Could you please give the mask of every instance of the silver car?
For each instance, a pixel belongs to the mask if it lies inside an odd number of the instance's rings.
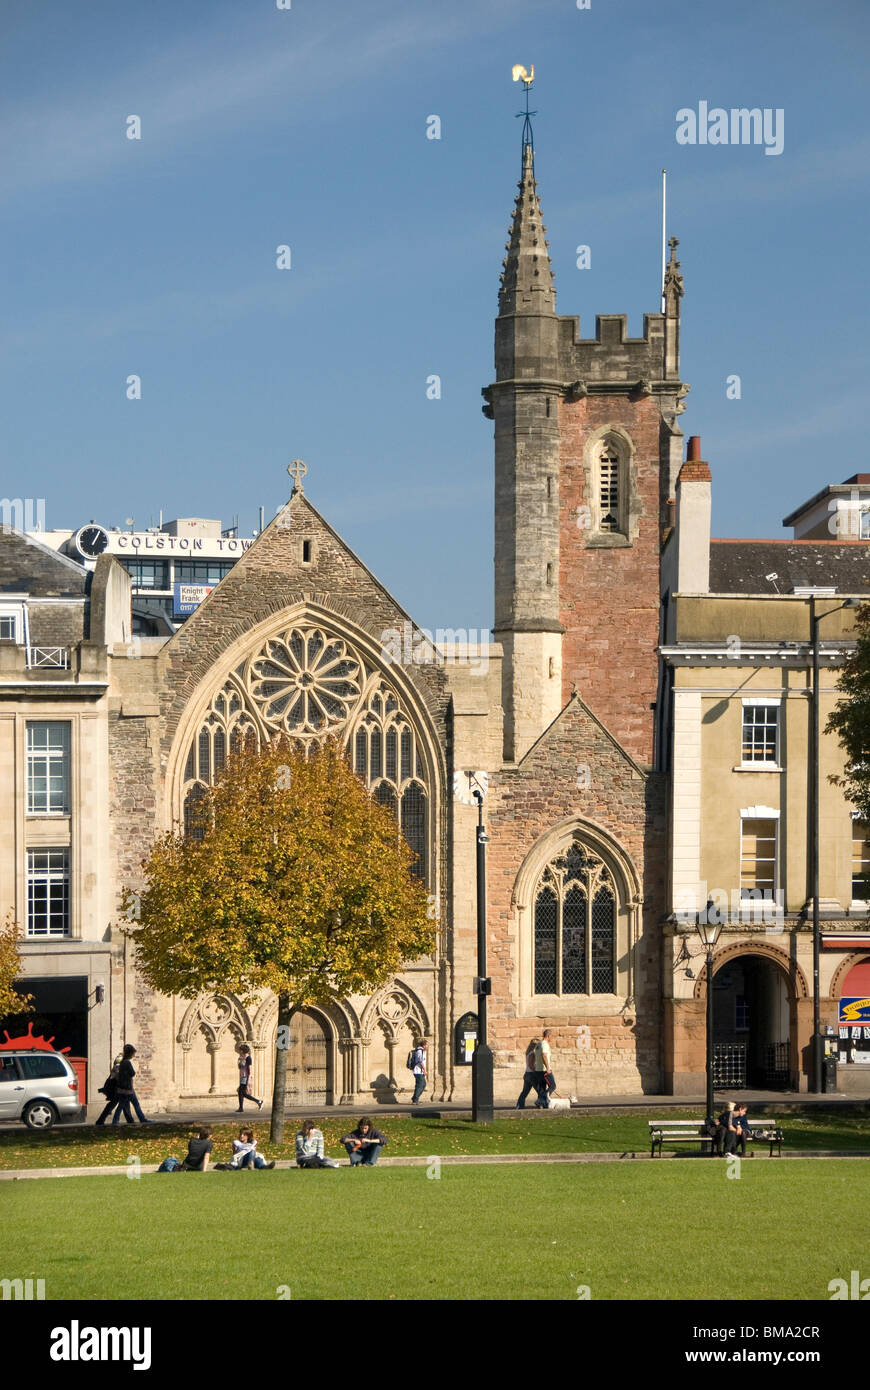
[[[78,1093],[78,1080],[70,1062],[60,1053],[32,1050],[19,1051],[0,1051],[0,1120],[23,1120],[28,1127],[35,1130],[48,1130],[60,1119],[80,1119],[85,1112]]]

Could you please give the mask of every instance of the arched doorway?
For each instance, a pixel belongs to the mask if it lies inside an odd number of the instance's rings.
[[[286,1082],[286,1104],[291,1107],[319,1107],[332,1103],[333,1090],[332,1077],[332,1050],[326,1029],[316,1014],[298,1010],[293,1016],[289,1028]]]
[[[787,976],[774,960],[761,955],[743,954],[733,958],[715,971],[713,980],[714,1084],[719,1089],[742,1089],[785,1090],[791,1087],[791,1011]]]

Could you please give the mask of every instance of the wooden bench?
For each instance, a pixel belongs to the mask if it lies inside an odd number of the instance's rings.
[[[691,1120],[666,1120],[648,1121],[651,1145],[651,1157],[655,1157],[657,1147],[661,1157],[663,1145],[696,1144],[702,1154],[711,1154],[713,1138],[704,1131],[704,1119]],[[769,1156],[772,1157],[775,1145],[780,1158],[785,1135],[775,1119],[750,1117],[750,1126],[754,1136],[747,1139],[747,1143],[760,1142],[769,1142]]]

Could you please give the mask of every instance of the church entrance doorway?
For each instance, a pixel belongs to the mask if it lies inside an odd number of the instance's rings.
[[[784,972],[769,958],[747,954],[732,960],[713,975],[714,1051],[714,1086],[724,1089],[788,1090],[791,1084],[790,1045],[790,1008],[788,983]]]
[[[286,1091],[286,1104],[290,1107],[319,1107],[332,1103],[331,1046],[325,1029],[316,1015],[299,1010],[293,1016],[289,1026]]]

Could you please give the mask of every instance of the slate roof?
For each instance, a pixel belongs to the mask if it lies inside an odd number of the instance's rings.
[[[0,594],[25,593],[32,597],[76,598],[86,594],[90,577],[89,571],[74,561],[27,535],[14,529],[0,527]]]
[[[870,543],[863,541],[728,540],[718,539],[710,541],[710,592],[725,594],[790,594],[796,589],[811,586],[832,587],[842,594],[870,593]],[[776,581],[768,581],[765,576],[771,573],[778,575]]]

